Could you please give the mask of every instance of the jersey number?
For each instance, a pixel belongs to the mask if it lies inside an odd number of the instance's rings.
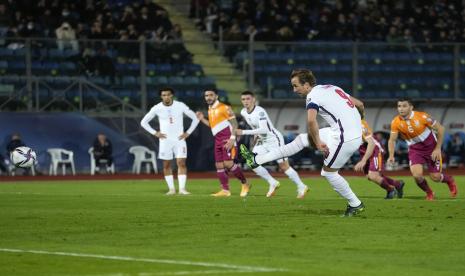
[[[350,97],[347,96],[343,91],[339,89],[335,89],[335,92],[341,97],[346,100],[347,100],[347,104],[350,108],[354,108],[354,105],[350,98]]]
[[[171,125],[172,124],[174,123],[173,117],[169,117],[169,121]]]

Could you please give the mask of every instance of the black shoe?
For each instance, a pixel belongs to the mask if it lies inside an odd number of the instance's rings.
[[[400,184],[398,188],[395,188],[395,189],[397,192],[397,197],[399,198],[403,198],[403,189],[405,184],[404,181],[400,180],[400,182],[399,180]]]
[[[346,210],[342,217],[351,217],[357,215],[362,212],[364,211],[365,207],[363,203],[360,204],[360,205],[356,207],[352,207],[349,205],[348,205]]]
[[[397,193],[397,190],[396,189],[392,189],[392,190],[387,192],[385,199],[394,199],[392,198],[396,197]]]

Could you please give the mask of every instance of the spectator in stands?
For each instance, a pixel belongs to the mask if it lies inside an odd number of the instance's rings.
[[[125,6],[123,14],[120,20],[120,26],[123,27],[128,26],[132,24],[135,24],[137,20],[137,17],[134,12],[132,7],[128,6]]]
[[[43,32],[46,37],[48,37],[52,36],[54,29],[53,29],[57,24],[57,19],[55,16],[54,17],[50,8],[48,8],[42,13],[44,14],[40,17],[39,22],[43,29]]]
[[[98,172],[101,164],[106,164],[107,166],[111,166],[113,161],[112,150],[112,145],[110,140],[104,134],[100,133],[101,134],[98,134],[93,144],[94,152],[94,156],[96,164],[96,171]]]
[[[224,38],[225,41],[229,41],[234,42],[242,41],[246,38],[242,32],[238,23],[234,23],[229,30],[225,33]],[[227,44],[224,48],[225,48],[225,56],[232,58],[235,54],[237,51],[239,47],[236,45]]]
[[[21,31],[20,29],[21,36],[23,37],[30,38],[28,37],[34,38],[41,37],[43,36],[42,32],[38,29],[36,25],[33,21],[29,21]]]
[[[205,27],[205,31],[209,34],[213,34],[214,32],[215,23],[217,22],[218,18],[218,7],[216,3],[212,2],[210,2],[207,7],[205,11],[206,15],[205,13],[204,19],[202,23],[203,23]]]
[[[96,66],[94,57],[93,52],[91,48],[85,48],[81,55],[77,57],[77,62],[79,66],[80,75],[81,74],[85,74],[88,76],[92,76],[95,74]]]
[[[6,34],[7,41],[6,39],[7,48],[10,49],[14,50],[23,48],[24,46],[24,42],[21,38],[18,28],[19,27],[14,26],[10,26],[7,31]]]
[[[11,10],[7,8],[6,4],[4,3],[0,3],[0,27],[5,27],[9,25],[12,17]]]
[[[95,57],[94,59],[95,67],[95,71],[96,75],[104,76],[108,76],[112,78],[112,80],[115,76],[116,71],[115,66],[112,60],[108,55],[107,50],[106,48],[101,48],[98,53]]]
[[[79,47],[78,42],[76,39],[76,35],[75,31],[68,22],[64,22],[61,26],[56,29],[55,33],[56,33],[58,49],[62,51],[67,47],[71,47],[73,51],[77,52],[79,51]]]

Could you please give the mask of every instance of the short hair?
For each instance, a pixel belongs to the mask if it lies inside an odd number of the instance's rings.
[[[296,69],[292,71],[291,75],[291,79],[295,77],[298,77],[299,81],[302,85],[306,83],[307,81],[313,88],[316,84],[316,79],[312,72],[313,71],[311,71],[307,69]]]
[[[209,89],[205,89],[204,92],[205,95],[205,92],[210,91],[214,92],[217,96],[218,95],[218,91],[216,89],[212,88],[207,88]]]
[[[398,98],[397,101],[398,102],[408,102],[410,106],[411,104],[413,107],[413,103],[411,98],[407,97],[400,97],[402,98]]]
[[[169,87],[163,87],[165,88],[161,88],[159,91],[159,95],[161,96],[162,92],[165,91],[170,91],[173,96],[175,93],[173,88]]]
[[[252,91],[246,90],[247,91],[243,91],[241,94],[241,96],[245,95],[249,95],[253,97],[255,97],[255,95]]]

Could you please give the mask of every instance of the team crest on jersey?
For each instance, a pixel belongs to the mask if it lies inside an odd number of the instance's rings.
[[[420,124],[418,120],[414,120],[415,125],[418,127]]]
[[[263,111],[259,113],[259,116],[263,117],[264,115],[265,117],[265,113]]]

